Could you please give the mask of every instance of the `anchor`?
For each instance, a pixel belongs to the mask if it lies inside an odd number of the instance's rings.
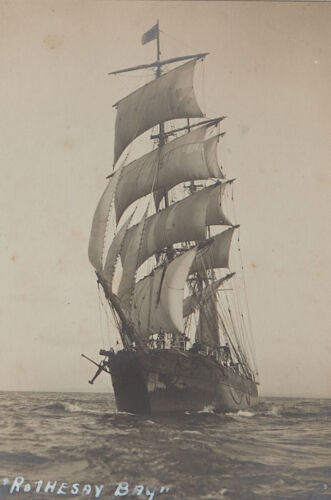
[[[90,358],[83,354],[81,354],[81,356],[89,361],[93,364],[98,367],[98,369],[92,379],[87,382],[92,385],[93,385],[96,378],[100,375],[102,371],[104,371],[109,374],[111,373],[110,368],[109,370],[109,365],[107,360],[104,360],[99,364]]]

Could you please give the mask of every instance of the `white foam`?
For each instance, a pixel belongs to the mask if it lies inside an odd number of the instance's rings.
[[[201,435],[203,434],[199,431],[191,430],[185,430],[181,432],[183,433],[181,434],[188,434],[197,435]]]
[[[100,414],[105,413],[101,410],[91,409],[84,408],[84,407],[77,404],[67,403],[69,402],[64,402],[63,404],[66,412],[72,413],[79,412],[95,414]]]
[[[250,418],[256,415],[254,414],[256,413],[252,412],[243,410],[239,410],[238,412],[232,413],[226,413],[227,416],[236,416]]]
[[[215,409],[215,407],[211,405],[204,407],[202,410],[198,411],[199,414],[204,413],[214,413]]]
[[[67,402],[64,403],[65,411],[72,413],[70,412],[82,412],[87,411],[84,408],[76,404],[72,404]]]
[[[268,415],[279,416],[280,408],[281,407],[276,406],[272,406],[272,408],[268,411]]]

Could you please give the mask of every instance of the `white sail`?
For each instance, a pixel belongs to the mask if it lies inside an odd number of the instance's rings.
[[[210,297],[214,295],[216,291],[220,288],[223,283],[231,278],[235,274],[233,273],[228,274],[228,275],[213,282],[199,292],[191,295],[185,298],[183,306],[183,316],[186,317],[191,314],[199,307],[203,305]]]
[[[226,187],[228,184],[228,182],[220,184],[219,183],[220,189],[211,190],[209,201],[207,208],[206,217],[206,225],[220,225],[218,224],[227,225],[232,225],[230,221],[226,215],[223,210],[222,202],[224,195]]]
[[[146,339],[150,335],[160,331],[181,333],[184,329],[183,308],[184,288],[189,269],[195,256],[196,250],[192,249],[172,261],[166,266],[162,266],[154,271],[153,273],[137,283],[135,287],[132,305],[132,321],[136,331],[141,339]]]
[[[202,117],[203,114],[199,107],[194,93],[193,84],[193,78],[194,70],[197,60],[195,59],[178,67],[147,84],[121,100],[115,105],[118,109],[115,126],[115,140],[114,163],[115,163],[128,144],[145,131],[162,122],[174,119],[193,117]]]
[[[126,255],[126,258],[122,259],[123,271],[118,291],[118,296],[121,301],[126,313],[129,313],[131,305],[131,300],[134,288],[136,271],[138,267],[138,264],[143,234],[145,228],[146,216],[148,208],[147,208],[145,213],[139,224],[136,226],[136,230],[134,236],[132,240],[132,245],[131,252]]]
[[[198,252],[190,270],[190,274],[197,272],[202,276],[204,276],[207,269],[228,268],[229,264],[229,255],[232,238],[235,227],[232,227],[210,239],[210,244],[206,246]]]
[[[117,170],[111,178],[98,204],[93,218],[88,250],[89,260],[99,274],[101,273],[103,265],[103,255],[106,232],[110,210],[118,180],[120,175],[120,170]]]
[[[121,176],[117,186],[115,198],[115,207],[117,223],[127,207],[136,200],[159,189],[169,189],[182,182],[216,178],[220,179],[224,178],[219,167],[217,157],[217,146],[219,135],[209,136],[217,127],[206,124],[170,142],[123,167]]]
[[[127,231],[133,217],[134,212],[129,218],[123,225],[115,236],[109,248],[102,273],[104,280],[107,285],[109,291],[112,291],[112,285],[113,277],[118,256],[119,256],[125,235]]]
[[[144,234],[141,241],[139,254],[137,263],[138,267],[151,256],[160,252],[167,247],[176,243],[188,241],[203,241],[206,237],[206,226],[212,224],[216,224],[217,215],[220,225],[224,217],[222,210],[218,202],[218,198],[213,196],[213,192],[221,193],[222,189],[221,184],[215,184],[204,189],[162,210],[146,219]],[[135,260],[135,247],[136,233],[138,230],[138,224],[128,230],[122,246],[121,257],[124,262],[131,254]],[[210,203],[216,212],[216,217],[209,208]],[[206,216],[210,216],[211,220]]]

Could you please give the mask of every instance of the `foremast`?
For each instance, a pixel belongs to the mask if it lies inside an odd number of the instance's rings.
[[[110,305],[119,319],[118,326],[125,348],[135,343],[137,348],[146,349],[150,336],[159,332],[169,332],[174,335],[185,334],[189,316],[200,311],[196,331],[196,340],[211,350],[220,344],[219,327],[244,371],[249,372],[248,362],[233,341],[218,308],[217,292],[222,285],[233,277],[234,272],[217,279],[216,270],[228,268],[229,254],[233,232],[237,227],[227,219],[222,207],[225,188],[234,181],[225,179],[217,163],[216,149],[219,138],[223,136],[218,129],[222,117],[191,124],[189,119],[204,117],[193,94],[193,73],[196,62],[208,53],[161,60],[159,22],[144,35],[146,42],[156,39],[157,58],[154,63],[127,68],[109,73],[116,74],[155,66],[155,80],[114,104],[117,109],[115,131],[115,170],[97,208],[93,221],[89,249],[89,256]],[[150,136],[158,142],[157,149],[130,163],[118,166],[118,160],[124,150],[137,136],[158,124],[158,133]],[[132,225],[133,214],[119,227],[120,219],[128,207],[150,193],[155,201],[155,213],[148,216],[148,207],[138,223]],[[171,204],[168,197],[169,189],[189,181],[189,196]],[[106,254],[105,237],[110,213],[113,209],[118,229]],[[156,260],[152,272],[136,282],[137,269],[154,256]],[[123,273],[117,292],[113,292],[113,281],[118,255],[122,260]],[[187,119],[186,125],[173,130],[165,131],[165,122],[174,119]],[[181,61],[190,61],[164,74],[161,69],[165,65]],[[223,231],[215,236],[210,233],[210,226],[223,226]],[[184,300],[184,284],[189,283],[190,295]],[[204,187],[195,180],[214,183]],[[168,143],[168,138],[173,135],[177,138]],[[168,95],[168,102],[164,102],[163,95]],[[186,135],[175,135],[186,130]],[[159,202],[164,199],[164,208]]]

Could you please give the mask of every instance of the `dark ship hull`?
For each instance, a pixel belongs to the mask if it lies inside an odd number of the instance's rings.
[[[109,361],[113,386],[118,410],[132,413],[145,414],[163,412],[173,412],[200,411],[210,407],[219,413],[247,408],[255,403],[257,399],[257,386],[254,381],[239,373],[233,368],[221,365],[213,357],[188,351],[184,352],[174,349],[156,349],[146,353],[132,350],[123,350],[113,355]]]

